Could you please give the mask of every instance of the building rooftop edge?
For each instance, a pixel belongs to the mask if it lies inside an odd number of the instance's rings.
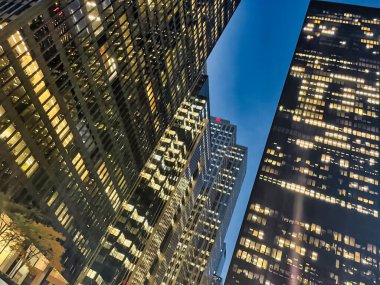
[[[348,8],[352,8],[370,10],[380,12],[380,7],[373,7],[361,5],[355,4],[351,4],[339,2],[330,1],[320,0],[310,0],[310,4],[315,3],[322,3],[327,5],[331,5],[335,7],[338,5],[340,6],[344,6]],[[343,0],[338,0],[341,1]],[[380,19],[380,14],[379,17]]]

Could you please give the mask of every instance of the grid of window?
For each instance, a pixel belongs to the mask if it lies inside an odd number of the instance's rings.
[[[379,174],[378,170],[379,148],[379,111],[380,74],[379,47],[376,39],[380,33],[378,16],[379,10],[317,1],[312,1],[310,5],[262,159],[227,279],[227,284],[281,284],[287,282],[301,284],[374,284],[379,282],[380,253],[379,248]]]
[[[82,283],[89,284],[100,276],[106,283],[115,280],[119,282],[130,282],[134,284],[143,284],[147,282],[151,284],[160,284],[162,276],[156,272],[160,266],[165,266],[166,262],[161,261],[164,257],[169,261],[173,252],[171,244],[175,243],[176,232],[181,232],[183,216],[191,206],[188,200],[198,180],[202,182],[206,169],[209,151],[206,112],[206,100],[194,97],[184,101],[178,110],[173,122],[165,132],[143,169],[134,191],[141,195],[133,195],[128,201],[123,203],[122,211],[118,215],[116,222],[108,228],[108,233],[105,237],[95,261]]]
[[[211,146],[211,151],[210,162],[206,177],[203,183],[202,190],[195,198],[195,204],[186,223],[185,227],[163,280],[165,284],[189,284],[193,282],[197,284],[210,284],[219,262],[224,244],[224,239],[246,171],[247,149],[244,147],[236,144],[236,127],[227,121],[215,118],[210,118]]]
[[[2,37],[0,43],[0,183],[3,191],[10,193],[17,200],[37,207],[51,218],[51,223],[66,236],[63,264],[69,283],[74,280],[94,253],[100,240],[123,203],[132,196],[131,190],[139,176],[140,172],[184,98],[192,89],[210,52],[238,4],[239,0],[193,1],[185,0],[134,0],[124,1],[96,0],[22,1],[0,2],[0,24]]]

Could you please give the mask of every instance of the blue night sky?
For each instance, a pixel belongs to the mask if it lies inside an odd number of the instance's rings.
[[[305,0],[243,0],[209,58],[208,63],[208,70],[210,81],[211,114],[229,120],[238,126],[238,143],[247,146],[249,150],[249,154],[247,174],[237,204],[226,239],[227,243],[227,258],[224,268],[223,277],[226,275],[234,247],[258,167],[265,143],[291,60],[309,1]],[[380,8],[380,0],[342,0],[337,2],[376,7]]]

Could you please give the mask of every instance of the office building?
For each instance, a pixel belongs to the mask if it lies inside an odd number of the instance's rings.
[[[225,252],[224,238],[246,173],[247,155],[247,148],[236,144],[236,136],[237,128],[228,121],[211,117],[210,121],[211,137],[211,153],[210,166],[200,194],[196,198],[196,202],[174,254],[163,280],[164,284],[210,284],[217,279],[216,275],[221,273],[219,269],[222,265]]]
[[[200,97],[190,97],[182,103],[171,123],[142,170],[134,192],[142,194],[135,195],[127,202],[123,203],[122,210],[114,223],[110,226],[93,263],[88,270],[84,270],[83,284],[108,284],[112,282],[128,284],[161,284],[162,271],[170,261],[180,234],[194,204],[191,197],[199,194],[208,167],[210,152],[210,136],[209,132],[207,104],[206,100]]]
[[[380,62],[379,58],[380,10],[370,8],[318,1],[311,1],[270,132],[230,266],[226,284],[311,284],[378,284],[380,280],[379,262],[380,258],[379,196],[379,146]]]
[[[76,0],[19,0],[0,2],[0,160],[0,178],[1,192],[11,196],[13,200],[39,210],[48,218],[50,224],[67,238],[64,243],[66,250],[62,259],[64,277],[71,285],[94,257],[102,238],[106,233],[122,208],[141,194],[132,191],[141,176],[141,171],[168,128],[184,99],[194,88],[206,59],[239,3],[239,0],[193,1],[175,0],[94,1]],[[6,274],[17,260],[17,254],[11,253],[6,256],[1,255],[0,268]],[[41,279],[49,278],[49,268],[38,268],[37,275],[47,275]],[[22,282],[26,277],[25,273],[18,277],[18,282]]]

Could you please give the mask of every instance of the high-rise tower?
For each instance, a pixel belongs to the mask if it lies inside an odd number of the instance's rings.
[[[96,251],[99,243],[123,205],[140,194],[132,191],[140,176],[140,172],[168,127],[186,96],[191,93],[207,57],[237,7],[239,0],[196,1],[192,0],[138,0],[128,1],[92,0],[19,0],[0,2],[0,9],[0,191],[10,196],[13,200],[39,210],[48,218],[48,222],[66,237],[64,254],[62,262],[65,269],[63,273],[69,283],[73,282]],[[17,254],[11,258],[1,255],[0,268],[12,269],[12,263],[17,262]]]
[[[207,102],[203,97],[192,96],[184,100],[177,112],[172,123],[168,127],[142,170],[134,191],[138,195],[134,195],[128,201],[123,203],[122,208],[114,223],[108,228],[108,232],[102,241],[94,260],[84,272],[84,276],[79,280],[85,284],[108,284],[112,282],[128,284],[161,284],[165,270],[171,259],[175,248],[185,224],[194,205],[192,197],[199,195],[209,165],[210,147],[210,138],[208,120]]]
[[[218,266],[223,260],[223,253],[225,249],[224,241],[228,226],[245,176],[247,163],[247,148],[236,143],[237,127],[226,120],[210,117],[210,131],[211,151],[209,167],[202,186],[202,191],[195,198],[195,204],[187,222],[167,271],[163,280],[165,284],[212,284],[214,276],[217,272]]]
[[[380,10],[362,7],[317,1],[313,0],[310,4],[261,162],[230,267],[226,284],[376,284],[380,282],[379,263],[380,258],[379,183],[379,148],[380,62],[379,58],[380,46]]]

